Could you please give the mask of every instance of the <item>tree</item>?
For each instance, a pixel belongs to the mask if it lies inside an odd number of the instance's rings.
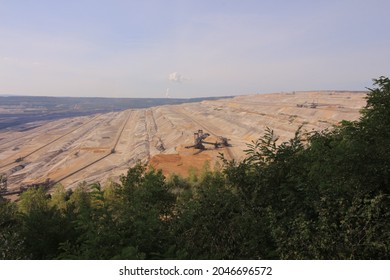
[[[0,259],[3,260],[22,259],[26,259],[30,257],[29,255],[25,253],[25,243],[24,239],[21,235],[21,226],[20,215],[18,214],[16,205],[8,200],[4,199],[0,195]]]
[[[7,176],[4,174],[0,174],[0,196],[1,194],[1,193],[7,191]]]
[[[49,206],[49,197],[43,188],[34,189],[32,187],[22,194],[18,204],[19,210],[22,214],[21,218],[22,222],[21,231],[21,237],[25,240],[26,252],[31,255],[33,259],[50,259],[55,257],[58,253],[58,247],[60,242],[66,240],[66,232],[64,223],[60,213],[56,208]]]
[[[386,221],[389,217],[390,131],[390,82],[388,78],[381,77],[373,83],[379,87],[371,90],[367,96],[367,105],[363,110],[360,120],[353,122],[344,121],[341,125],[332,129],[307,135],[307,146],[302,145],[303,139],[298,132],[291,141],[278,145],[272,131],[267,128],[265,136],[249,145],[247,151],[248,158],[239,164],[226,163],[225,172],[229,183],[236,187],[243,198],[244,203],[261,219],[271,237],[270,248],[274,245],[277,258],[288,259],[360,259],[364,258],[387,259],[389,255],[389,227]]]
[[[162,258],[165,253],[173,242],[173,237],[168,230],[173,217],[172,212],[175,200],[175,196],[171,193],[163,175],[161,171],[150,170],[146,171],[146,167],[139,164],[134,167],[129,169],[127,175],[121,178],[122,185],[118,190],[119,198],[121,202],[120,217],[122,218],[119,222],[123,225],[127,225],[129,228],[125,235],[127,245],[136,248],[145,255],[145,258]]]

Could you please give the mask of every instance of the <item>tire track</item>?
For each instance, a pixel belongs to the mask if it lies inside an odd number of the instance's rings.
[[[131,112],[130,110],[119,132],[113,145],[110,150],[110,151],[93,161],[79,168],[72,172],[61,177],[55,181],[54,181],[53,185],[54,185],[78,173],[83,170],[84,170],[93,165],[97,163],[111,155],[115,153],[117,147],[120,139],[122,136],[124,130],[132,114],[132,110]]]
[[[45,148],[63,138],[69,135],[75,131],[87,125],[93,121],[93,120],[97,119],[100,115],[98,115],[96,116],[85,123],[63,134],[51,141],[37,148],[25,155],[20,157],[9,163],[4,165],[0,166],[0,169],[11,165],[22,161],[28,157]]]
[[[162,140],[157,136],[157,134],[158,128],[155,119],[154,114],[152,109],[148,109],[145,114],[146,120],[145,118],[146,123],[146,127],[148,144],[149,148],[148,153],[148,161],[150,161],[151,157],[151,149],[157,149],[158,142]]]

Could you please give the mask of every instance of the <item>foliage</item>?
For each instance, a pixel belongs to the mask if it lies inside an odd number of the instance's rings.
[[[0,260],[13,259],[25,259],[29,257],[27,254],[25,254],[24,240],[20,233],[21,229],[20,217],[17,212],[17,208],[15,204],[8,201],[4,199],[0,196]]]

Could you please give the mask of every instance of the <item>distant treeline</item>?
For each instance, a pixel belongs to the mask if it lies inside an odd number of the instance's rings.
[[[279,144],[271,128],[267,129],[265,135],[248,145],[246,159],[240,162],[227,161],[222,154],[220,168],[211,171],[207,164],[199,174],[192,173],[188,178],[173,176],[165,178],[160,171],[150,170],[140,164],[130,168],[120,179],[120,183],[112,182],[103,187],[99,184],[81,185],[73,191],[58,185],[50,196],[42,189],[31,189],[22,194],[18,203],[0,200],[0,258],[5,259],[389,259],[390,219],[390,79],[381,76],[367,95],[367,103],[358,121],[344,121],[338,126],[322,132],[303,133],[299,129],[292,140]]]
[[[9,128],[19,126],[21,130],[26,129],[25,124],[40,121],[47,121],[70,117],[84,116],[99,113],[104,113],[114,111],[119,111],[129,109],[146,108],[163,105],[178,104],[198,102],[205,100],[214,100],[224,98],[233,98],[231,97],[215,97],[193,98],[186,99],[180,98],[109,98],[85,97],[81,98],[73,97],[57,97],[25,96],[0,96],[0,108],[10,109],[14,112],[6,113],[0,113],[0,129]]]

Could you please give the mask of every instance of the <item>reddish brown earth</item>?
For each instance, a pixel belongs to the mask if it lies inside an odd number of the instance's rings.
[[[188,177],[191,171],[199,175],[205,166],[205,162],[208,162],[209,166],[215,162],[215,149],[206,150],[199,153],[197,151],[180,149],[180,151],[176,154],[162,154],[156,155],[151,158],[149,163],[153,168],[157,170],[161,169],[164,175],[168,176],[172,174],[179,175],[183,177]],[[224,151],[221,148],[220,152]]]

